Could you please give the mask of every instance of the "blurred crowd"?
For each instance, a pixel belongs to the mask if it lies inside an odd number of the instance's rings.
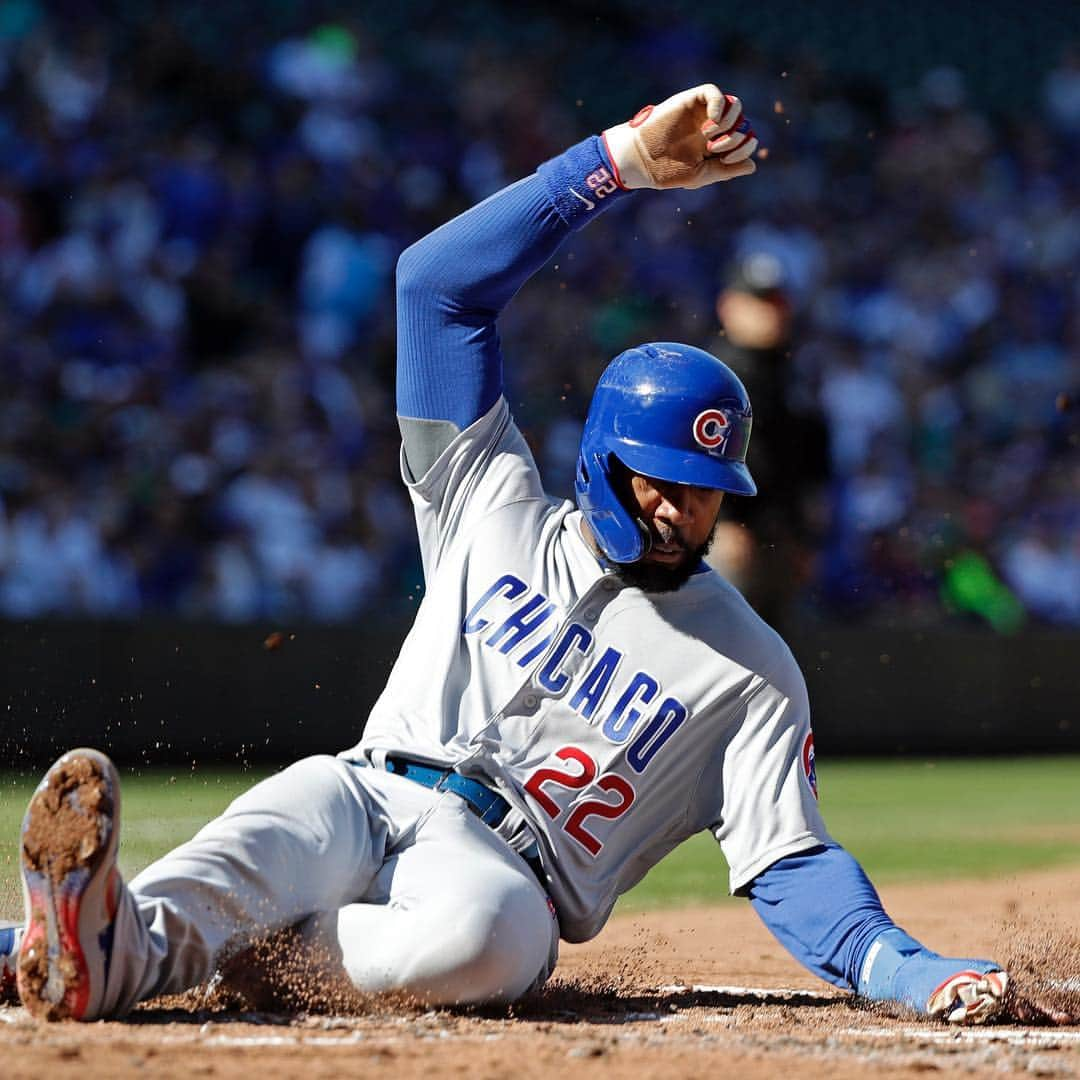
[[[741,44],[688,33],[618,43],[636,79],[610,102],[576,99],[559,77],[563,37],[555,14],[530,22],[528,62],[490,4],[490,34],[401,33],[365,21],[244,18],[243,7],[130,6],[124,19],[12,0],[0,17],[0,616],[126,616],[154,613],[227,620],[350,620],[415,603],[422,582],[408,502],[399,483],[393,395],[395,258],[411,241],[607,121],[717,72],[742,98],[765,150],[757,177],[701,192],[628,199],[572,240],[511,305],[503,325],[509,396],[553,493],[569,496],[579,429],[595,377],[610,355],[644,339],[680,339],[715,349],[744,373],[757,406],[750,460],[763,492],[756,504],[733,500],[714,558],[773,619],[802,614],[905,623],[966,619],[1007,633],[1028,622],[1080,626],[1080,469],[1075,402],[1080,371],[1080,53],[1066,47],[1040,89],[1040,107],[1014,116],[979,98],[953,68],[935,68],[909,88],[834,77],[806,54],[789,69]],[[487,5],[469,5],[482,29]]]

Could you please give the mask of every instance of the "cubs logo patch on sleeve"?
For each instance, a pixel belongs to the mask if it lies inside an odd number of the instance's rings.
[[[816,800],[818,797],[818,789],[816,773],[815,754],[813,735],[810,731],[806,737],[802,750],[802,760],[804,773]]]

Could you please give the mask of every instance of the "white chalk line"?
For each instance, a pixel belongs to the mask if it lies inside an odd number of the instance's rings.
[[[950,1045],[1006,1045],[1014,1047],[1038,1049],[1080,1046],[1080,1032],[1071,1031],[992,1028],[950,1028],[938,1030],[926,1027],[888,1028],[863,1028],[853,1027],[836,1031],[832,1035],[878,1042]],[[402,1037],[351,1032],[344,1036],[282,1035],[235,1036],[219,1034],[198,1038],[179,1036],[164,1037],[161,1042],[190,1044],[196,1041],[201,1045],[228,1047],[297,1047],[328,1048],[352,1046],[368,1042],[374,1045],[403,1042]],[[442,1038],[477,1042],[477,1035],[459,1036],[446,1031],[411,1037],[436,1041]],[[681,1018],[673,1017],[657,1017],[665,1026]],[[489,1034],[483,1037],[488,1040],[498,1037]],[[652,1016],[641,1016],[636,1019],[652,1019]]]
[[[1055,1029],[1034,1029],[1003,1027],[960,1028],[954,1027],[940,1029],[919,1027],[899,1028],[852,1028],[841,1030],[837,1034],[854,1037],[895,1039],[901,1036],[917,1041],[955,1045],[959,1043],[1000,1043],[1018,1046],[1042,1047],[1080,1044],[1080,1032]]]
[[[669,995],[681,993],[713,993],[768,1003],[795,1000],[808,1003],[827,1004],[839,1002],[844,999],[837,995],[808,989],[750,987],[727,985],[695,985],[689,986],[675,985],[660,987],[660,993]]]
[[[367,1042],[378,1045],[404,1041],[401,1037],[378,1032],[359,1030],[357,1026],[369,1024],[369,1018],[343,1016],[323,1018],[320,1032],[298,1030],[254,1035],[229,1035],[219,1029],[226,1025],[212,1021],[190,1034],[162,1036],[161,1043],[233,1047],[299,1047],[328,1048],[352,1046]],[[850,1027],[832,1033],[855,1039],[895,1042],[899,1040],[946,1045],[969,1044],[1001,1044],[1019,1047],[1041,1048],[1080,1046],[1080,1030],[1004,1027],[939,1027],[927,1026],[885,1027]],[[662,986],[660,993],[670,996],[689,993],[714,994],[763,1003],[782,1004],[788,1002],[831,1004],[844,1000],[836,994],[798,988],[695,984],[690,986]],[[691,1019],[685,1015],[642,1012],[629,1014],[625,1020],[658,1022],[665,1025]],[[454,1039],[475,1040],[476,1036],[462,1036],[437,1028],[410,1033],[409,1041]],[[24,1024],[29,1018],[23,1008],[2,1008],[0,1012],[0,1023]],[[416,1024],[416,1018],[400,1018],[399,1023]],[[484,1039],[499,1038],[498,1034],[486,1033]],[[343,1030],[341,1035],[330,1034],[334,1029]]]
[[[1021,1046],[1080,1045],[1080,1032],[1057,1029],[1040,1029],[1005,1027],[927,1027],[881,1028],[851,1028],[836,1032],[845,1036],[895,1040],[899,1035],[910,1039],[944,1044],[969,1043],[1002,1043]],[[689,987],[669,986],[661,988],[662,993],[711,993],[766,1002],[781,1002],[789,1000],[826,1004],[840,1002],[842,998],[831,994],[810,990],[787,988],[742,987],[726,985],[694,985]],[[1069,980],[1069,989],[1075,981]]]

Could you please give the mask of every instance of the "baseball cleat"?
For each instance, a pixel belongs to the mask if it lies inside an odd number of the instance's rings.
[[[21,856],[26,922],[17,962],[17,986],[22,1003],[34,1017],[45,1020],[94,1019],[100,1014],[107,980],[120,881],[116,866],[120,801],[118,775],[108,758],[96,750],[80,749],[65,754],[49,769],[31,800],[22,825]]]
[[[16,962],[23,931],[22,925],[4,922],[0,927],[0,1005],[19,1004],[16,986]]]
[[[929,997],[927,1009],[930,1015],[954,1024],[982,1024],[999,1014],[1004,1007],[1009,976],[1003,971],[999,970],[982,973],[968,970],[958,973],[940,985]]]

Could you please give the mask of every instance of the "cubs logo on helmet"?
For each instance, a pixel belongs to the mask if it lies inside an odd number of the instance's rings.
[[[710,408],[699,413],[693,424],[692,432],[695,441],[707,451],[721,450],[728,436],[728,418],[720,409]]]

